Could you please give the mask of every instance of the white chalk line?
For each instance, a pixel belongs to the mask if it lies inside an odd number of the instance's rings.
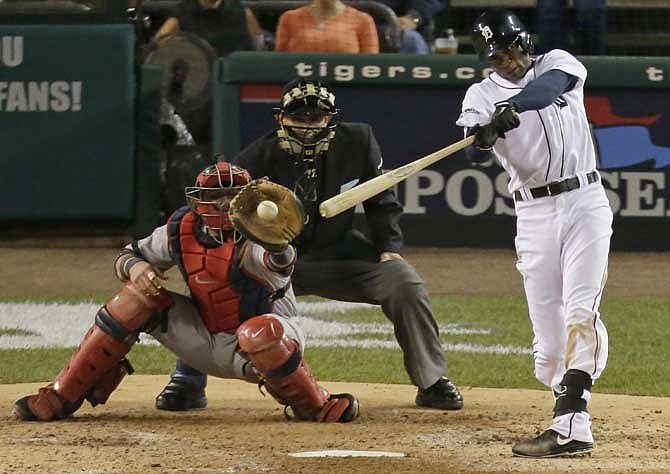
[[[0,303],[0,330],[19,330],[30,334],[0,334],[0,349],[66,347],[76,347],[92,323],[100,304],[90,302],[73,304],[53,303]],[[323,318],[324,314],[341,313],[361,308],[376,308],[372,305],[332,301],[322,302],[298,302],[298,311],[302,316],[297,319],[307,336],[309,347],[342,347],[400,349],[393,335],[393,326],[389,323],[362,323],[335,321]],[[531,354],[531,348],[496,344],[442,343],[444,350],[449,351],[502,354]],[[494,331],[484,328],[471,328],[466,324],[450,323],[439,326],[440,334],[453,336],[473,334],[484,335],[491,335]],[[158,344],[150,335],[142,334],[139,342],[146,344]],[[364,335],[377,336],[389,336],[384,338],[376,337],[365,338]]]

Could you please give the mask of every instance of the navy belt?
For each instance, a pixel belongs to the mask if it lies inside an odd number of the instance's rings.
[[[550,196],[554,196],[559,194],[577,189],[580,187],[580,181],[578,176],[559,181],[555,181],[543,186],[532,188],[529,191],[534,199]],[[590,184],[596,182],[598,179],[598,175],[596,171],[592,171],[586,175],[587,182]],[[515,201],[521,201],[526,200],[523,196],[521,192],[517,190],[514,194]]]

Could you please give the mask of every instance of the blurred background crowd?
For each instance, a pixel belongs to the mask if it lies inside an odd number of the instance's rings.
[[[355,53],[473,53],[468,31],[474,18],[485,9],[495,7],[514,9],[523,22],[531,28],[539,53],[558,47],[580,55],[609,55],[668,56],[670,49],[670,0],[144,0],[130,0],[128,11],[131,19],[140,19],[145,42],[183,30],[200,35],[214,47],[220,56],[236,50],[257,50],[294,52]],[[13,5],[37,12],[41,9],[50,9],[56,12],[94,10],[113,0],[73,1],[65,0],[33,1],[0,0],[4,8]]]

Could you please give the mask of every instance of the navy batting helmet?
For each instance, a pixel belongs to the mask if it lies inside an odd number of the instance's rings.
[[[498,9],[493,9],[482,14],[475,20],[471,34],[473,45],[475,50],[479,56],[480,60],[484,60],[490,58],[496,51],[505,49],[513,44],[517,44],[522,50],[528,54],[532,54],[533,50],[533,46],[531,37],[522,23],[516,15],[510,11]]]

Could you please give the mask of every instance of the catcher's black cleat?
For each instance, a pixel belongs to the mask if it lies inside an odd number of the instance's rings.
[[[28,405],[28,399],[32,396],[25,396],[15,402],[13,409],[13,415],[18,419],[25,421],[37,421],[37,417],[33,414]]]
[[[15,402],[12,412],[15,418],[24,421],[40,421],[40,422],[64,419],[71,417],[74,412],[79,409],[84,400],[83,398],[75,402],[68,402],[61,399],[50,386],[40,389],[39,394],[25,396]],[[55,399],[52,397],[58,397],[61,403],[54,403]]]
[[[308,421],[348,423],[358,418],[360,411],[360,404],[358,399],[349,393],[341,393],[339,394],[331,394],[325,404],[318,413],[310,414],[295,407],[285,406],[284,413],[286,418],[293,421]]]
[[[416,406],[423,407],[445,410],[460,410],[463,406],[463,398],[457,387],[448,378],[442,377],[430,387],[423,390],[419,389],[416,398]]]
[[[590,442],[584,442],[565,437],[553,430],[549,429],[538,436],[534,438],[516,443],[512,448],[512,452],[514,456],[530,458],[545,458],[556,457],[579,456],[588,454],[593,450],[594,444]]]
[[[190,410],[203,409],[207,407],[207,400],[204,388],[195,385],[179,379],[171,379],[164,389],[156,398],[155,405],[157,409],[173,411],[186,411]]]
[[[359,417],[360,411],[360,404],[358,399],[352,395],[348,393],[342,393],[338,394],[331,394],[330,398],[331,400],[342,399],[346,399],[349,403],[346,409],[340,416],[337,421],[341,423],[345,423],[350,422],[354,420]]]

